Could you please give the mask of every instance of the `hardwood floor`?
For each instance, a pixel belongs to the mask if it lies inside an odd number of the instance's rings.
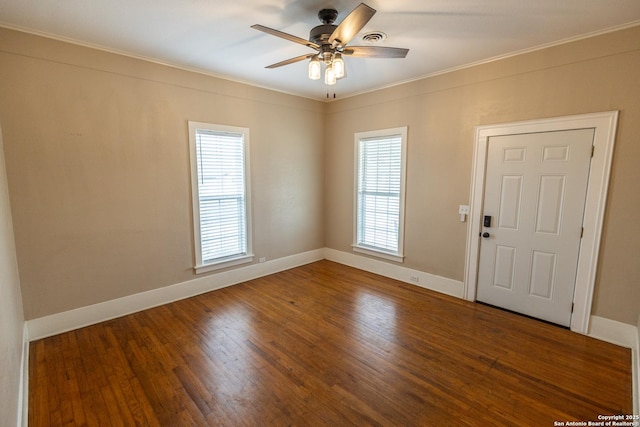
[[[209,425],[216,426],[353,425],[408,426],[553,426],[555,421],[596,421],[599,414],[631,414],[631,351],[543,323],[437,293],[327,261],[323,261],[31,343],[30,360],[29,425],[174,426]]]

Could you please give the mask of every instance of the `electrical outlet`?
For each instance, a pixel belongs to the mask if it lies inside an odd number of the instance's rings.
[[[419,276],[410,276],[410,279],[412,282],[419,283]]]
[[[266,262],[266,257],[260,257],[259,259],[259,263],[263,263]]]

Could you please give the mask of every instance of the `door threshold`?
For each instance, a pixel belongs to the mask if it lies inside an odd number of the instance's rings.
[[[510,313],[523,317],[543,323],[566,330],[570,330],[570,328],[562,325],[541,319],[528,315],[511,310],[480,301],[475,300],[476,303],[484,306],[496,309],[502,311]]]

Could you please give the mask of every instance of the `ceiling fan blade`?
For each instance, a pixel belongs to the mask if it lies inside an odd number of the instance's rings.
[[[317,55],[318,54],[313,53],[311,54],[302,55],[297,57],[296,57],[270,65],[265,67],[270,69],[279,67],[301,61],[307,59],[311,58]]]
[[[316,50],[320,50],[320,46],[312,42],[290,34],[286,33],[267,27],[257,24],[251,26],[251,28],[288,40],[293,42],[307,46]]]
[[[405,58],[409,50],[410,49],[392,47],[370,46],[348,46],[342,52],[341,54],[355,57],[368,58]]]
[[[329,39],[329,43],[334,43],[340,46],[344,46],[363,28],[376,12],[376,10],[363,3],[361,3],[341,22],[331,35]]]

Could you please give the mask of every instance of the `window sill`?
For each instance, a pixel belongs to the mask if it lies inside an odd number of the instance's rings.
[[[254,257],[253,253],[232,258],[228,258],[224,260],[204,265],[198,265],[194,267],[195,273],[199,274],[222,269],[234,266],[252,262]]]
[[[386,252],[368,247],[365,247],[356,245],[352,245],[353,251],[356,252],[361,253],[375,257],[382,258],[388,260],[395,261],[393,262],[403,263],[405,257],[401,254]]]

